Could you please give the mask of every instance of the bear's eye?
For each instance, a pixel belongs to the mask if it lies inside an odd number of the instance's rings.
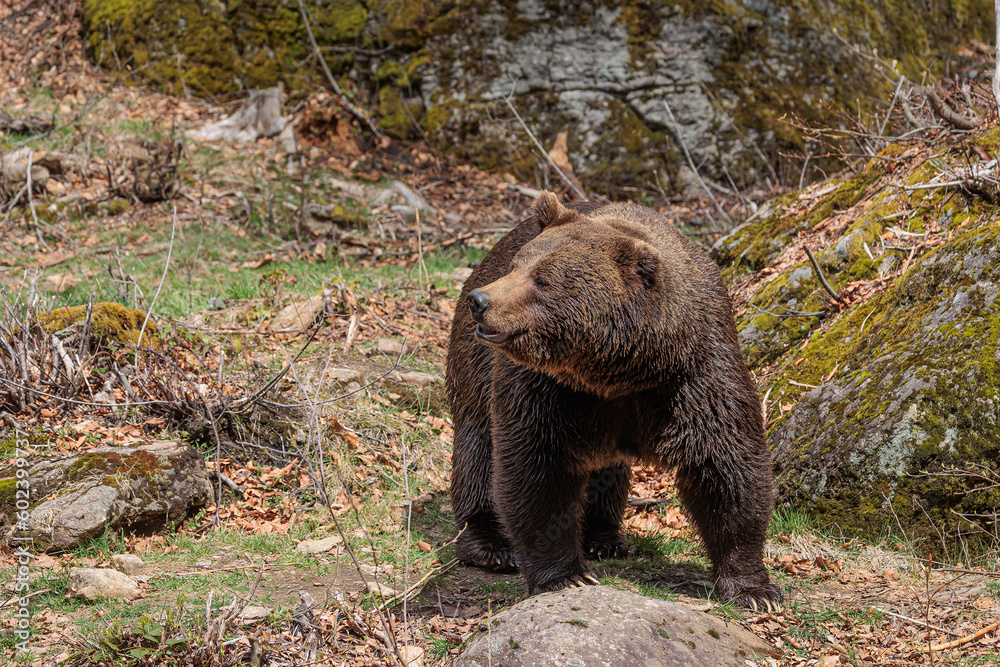
[[[537,275],[533,277],[533,281],[536,286],[540,288],[544,288],[549,286],[549,280],[543,276]]]

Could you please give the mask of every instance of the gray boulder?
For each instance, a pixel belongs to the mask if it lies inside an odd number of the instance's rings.
[[[23,531],[12,523],[15,501],[13,471],[0,472],[0,526],[6,529],[8,539],[16,536],[33,538],[35,548],[51,551],[69,549],[109,529],[155,529],[184,521],[193,509],[204,505],[212,499],[213,491],[202,456],[190,445],[173,441],[154,441],[132,447],[101,447],[69,457],[59,457],[43,460],[29,469],[31,500],[28,519]]]
[[[491,618],[489,631],[480,632],[455,663],[461,667],[485,667],[489,665],[603,667],[646,665],[662,665],[696,667],[743,667],[766,664],[757,657],[775,654],[775,649],[756,636],[738,626],[672,602],[647,598],[637,594],[603,586],[589,586],[535,596]]]

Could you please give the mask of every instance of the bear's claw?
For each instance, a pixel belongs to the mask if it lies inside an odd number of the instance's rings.
[[[557,591],[569,588],[580,588],[591,585],[600,585],[599,581],[590,571],[586,571],[580,574],[576,574],[561,578],[554,579],[544,584],[538,585],[531,590],[530,594],[535,595],[539,593]]]
[[[517,569],[516,561],[512,552],[507,546],[496,543],[492,540],[468,535],[464,533],[459,537],[456,547],[457,558],[463,563],[480,567],[498,572],[510,572]]]
[[[783,596],[776,585],[768,583],[760,586],[740,590],[738,594],[731,599],[742,606],[749,607],[756,613],[764,612],[773,614],[782,611],[782,604]]]
[[[584,552],[587,558],[591,560],[622,559],[628,556],[628,548],[623,537],[619,532],[614,534],[589,537],[585,541]]]

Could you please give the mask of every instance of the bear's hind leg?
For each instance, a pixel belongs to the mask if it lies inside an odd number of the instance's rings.
[[[630,467],[622,462],[591,474],[587,496],[587,508],[584,520],[583,552],[588,559],[615,559],[627,557],[628,549],[620,526],[626,506],[630,484]]]
[[[451,492],[457,528],[460,532],[456,542],[456,556],[461,562],[498,571],[511,571],[516,569],[514,555],[497,519],[491,496],[492,480],[492,452],[489,417],[480,416],[478,420],[456,418],[453,457],[453,470]]]

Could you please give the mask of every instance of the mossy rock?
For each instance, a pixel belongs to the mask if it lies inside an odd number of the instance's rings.
[[[153,441],[128,447],[100,447],[71,457],[59,456],[33,461],[29,472],[31,495],[27,521],[22,526],[37,550],[67,550],[108,531],[147,531],[173,528],[214,497],[202,455],[190,445],[173,441]],[[0,530],[9,541],[13,536],[16,480],[13,467],[0,470]]]
[[[139,338],[146,315],[143,311],[112,302],[101,302],[93,304],[90,325],[91,339],[99,344],[113,342],[118,344],[134,346],[139,343]],[[87,316],[87,305],[60,308],[38,315],[39,324],[50,333],[56,333],[72,327],[79,333]],[[159,332],[154,322],[150,319],[145,326],[145,330],[142,334],[142,343],[144,347],[155,348],[159,343]]]
[[[996,471],[1000,462],[1000,298],[1000,225],[989,202],[939,187],[907,190],[898,185],[920,185],[938,177],[943,166],[911,157],[892,176],[882,176],[878,158],[853,177],[836,179],[783,197],[762,207],[758,217],[715,245],[714,253],[737,294],[737,324],[748,365],[762,377],[772,423],[768,432],[774,452],[779,502],[810,514],[821,523],[846,534],[876,538],[883,530],[902,531],[938,554],[954,547],[953,537],[970,524],[958,515],[989,516],[1000,501],[998,489],[976,491],[975,477],[948,472],[983,465]],[[841,293],[879,277],[884,283],[875,294],[845,308],[827,295],[801,246],[811,245],[826,280]],[[969,145],[957,145],[938,158],[953,169],[964,165]],[[933,239],[930,248],[911,254],[908,249],[924,238]],[[991,131],[965,141],[977,145],[997,135]]]
[[[561,130],[569,133],[569,158],[588,188],[616,196],[625,187],[653,190],[656,184],[681,189],[692,185],[678,151],[683,140],[706,176],[754,181],[760,173],[759,146],[768,155],[804,149],[801,131],[785,120],[789,115],[810,126],[836,124],[838,114],[867,107],[891,92],[869,62],[854,55],[841,39],[899,60],[901,69],[916,81],[926,62],[943,62],[956,36],[989,42],[993,33],[993,7],[987,0],[911,0],[803,2],[792,0],[680,2],[601,1],[591,4],[424,0],[323,0],[308,3],[316,36],[334,76],[356,104],[370,109],[388,133],[402,139],[419,136],[410,114],[433,143],[487,168],[500,168],[534,181],[539,160],[532,142],[502,101],[510,93],[526,124],[547,148]],[[190,92],[204,96],[285,83],[293,98],[328,84],[314,61],[295,0],[85,0],[85,39],[93,58],[112,70],[127,63],[138,79],[180,93],[181,73]],[[663,100],[669,100],[677,117],[676,126],[664,113]]]
[[[941,547],[937,531],[954,536],[963,523],[955,513],[989,515],[1000,503],[1000,490],[968,493],[976,480],[971,476],[926,476],[979,464],[995,467],[1000,457],[1000,358],[996,346],[1000,325],[1000,223],[988,222],[963,232],[946,245],[933,249],[889,288],[815,336],[798,355],[805,360],[797,369],[782,373],[774,386],[778,390],[797,388],[788,381],[819,386],[802,394],[799,402],[772,430],[779,494],[784,501],[808,511],[848,533],[873,537],[894,514],[910,537],[933,538],[928,548]],[[836,372],[835,378],[824,383],[823,376]]]

